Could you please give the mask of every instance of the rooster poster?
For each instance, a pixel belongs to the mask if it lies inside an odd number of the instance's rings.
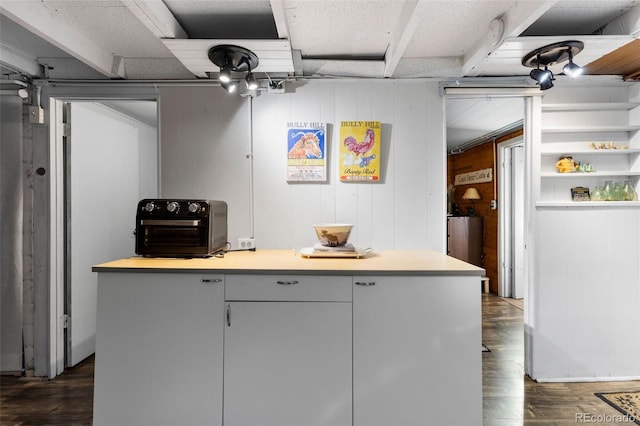
[[[380,177],[380,137],[381,123],[377,121],[342,121],[340,125],[340,181],[379,181]]]
[[[325,143],[326,123],[304,122],[289,122],[287,125],[287,181],[299,182],[314,181],[326,181],[327,177],[326,170],[327,165],[326,156],[326,147]]]

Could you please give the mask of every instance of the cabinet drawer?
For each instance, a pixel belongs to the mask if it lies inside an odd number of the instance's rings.
[[[290,275],[226,275],[225,286],[225,300],[232,301],[236,300],[269,301],[337,301],[350,302],[352,298],[352,277],[348,276]]]

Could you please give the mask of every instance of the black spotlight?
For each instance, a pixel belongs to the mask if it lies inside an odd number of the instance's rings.
[[[217,45],[209,49],[208,56],[211,62],[220,67],[220,71],[218,77],[222,87],[230,93],[234,92],[237,88],[237,83],[233,82],[231,76],[231,72],[247,72],[246,78],[247,86],[254,87],[253,91],[258,87],[257,83],[251,71],[257,67],[259,62],[257,55],[253,52],[243,47],[232,45]]]
[[[583,68],[573,62],[573,54],[571,50],[570,49],[568,53],[569,57],[569,62],[563,67],[563,71],[565,75],[569,76],[571,78],[575,78],[582,74],[583,72]]]
[[[541,90],[546,90],[553,87],[553,80],[555,79],[552,72],[545,67],[544,71],[538,68],[534,69],[530,72],[530,77],[535,80],[540,87]]]

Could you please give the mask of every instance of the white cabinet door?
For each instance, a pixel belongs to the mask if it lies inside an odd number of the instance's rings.
[[[352,425],[352,320],[351,303],[337,302],[261,302],[228,302],[227,324],[225,338],[224,426],[272,426]]]
[[[480,277],[459,277],[427,276],[423,277],[354,277],[353,312],[354,332],[354,426],[482,425],[481,305]]]
[[[94,408],[94,425],[142,426],[147,425],[222,425],[223,340],[224,326],[224,276],[209,275],[161,273],[98,273],[98,295]]]

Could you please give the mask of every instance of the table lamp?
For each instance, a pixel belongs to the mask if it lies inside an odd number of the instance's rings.
[[[467,211],[469,216],[475,216],[475,200],[477,200],[481,199],[480,195],[476,188],[472,187],[469,187],[465,192],[462,197],[465,200],[471,200],[472,204],[472,207],[467,207]]]

